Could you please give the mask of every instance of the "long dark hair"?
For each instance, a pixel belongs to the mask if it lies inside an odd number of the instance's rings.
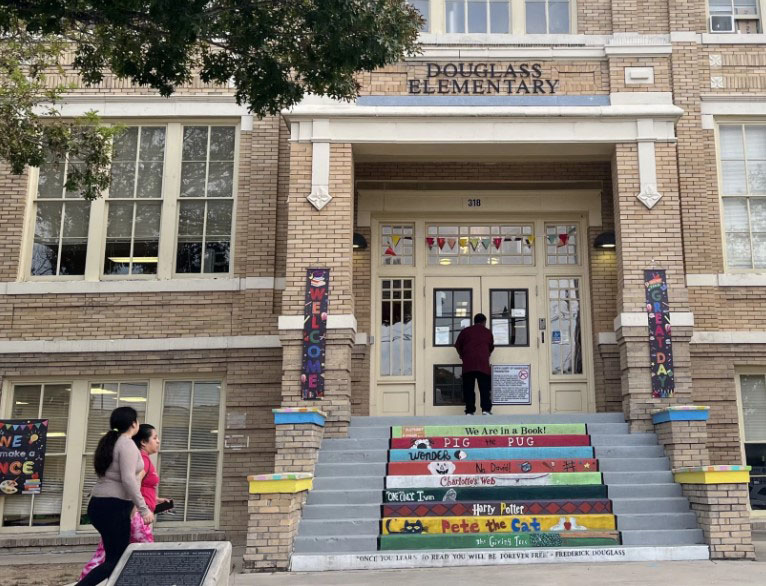
[[[143,448],[142,443],[149,440],[152,435],[152,431],[155,430],[155,427],[149,424],[144,423],[139,426],[137,433],[133,436],[133,440],[140,451]]]
[[[113,453],[115,445],[120,435],[128,430],[137,420],[138,416],[136,410],[131,407],[125,406],[114,409],[110,416],[110,429],[100,440],[94,454],[94,466],[96,473],[99,477],[103,477],[113,460]]]

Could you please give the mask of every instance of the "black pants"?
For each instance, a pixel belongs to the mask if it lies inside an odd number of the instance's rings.
[[[93,525],[99,532],[103,541],[105,553],[105,562],[96,567],[83,579],[75,586],[94,586],[109,578],[116,565],[127,548],[130,541],[132,502],[123,499],[102,497],[92,497],[88,506],[88,515]]]
[[[463,372],[462,376],[464,401],[466,406],[465,413],[470,415],[476,411],[475,402],[475,383],[478,382],[480,394],[481,411],[490,412],[492,408],[491,391],[491,379],[489,375],[479,371],[472,371],[470,372]]]

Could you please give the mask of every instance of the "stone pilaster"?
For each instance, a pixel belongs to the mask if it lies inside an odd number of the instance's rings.
[[[755,559],[748,502],[749,466],[703,466],[674,469],[675,481],[681,484],[684,494],[688,499],[709,547],[711,559]]]
[[[276,450],[275,461],[275,473],[308,473],[313,475],[322,439],[324,434],[325,414],[317,409],[313,408],[283,408],[271,410],[274,414],[276,434],[275,439]]]
[[[244,572],[281,571],[288,570],[295,537],[297,533],[302,511],[308,492],[312,487],[314,477],[310,474],[272,474],[248,476],[249,490],[248,511],[249,517],[246,547],[243,559]]]
[[[706,426],[709,413],[709,407],[695,406],[672,406],[657,411],[651,416],[659,442],[664,448],[672,469],[707,466],[711,463],[707,447],[707,433]]]

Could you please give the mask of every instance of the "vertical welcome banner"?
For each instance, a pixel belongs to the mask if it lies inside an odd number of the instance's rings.
[[[40,419],[15,420],[0,420],[0,496],[7,495],[15,495],[40,494],[42,489],[43,471],[47,436],[48,420]]]
[[[673,397],[675,384],[674,379],[672,349],[670,317],[666,275],[664,270],[644,270],[645,280],[646,304],[648,316],[652,390],[652,397],[657,398]]]
[[[304,312],[303,345],[303,355],[301,381],[302,399],[315,400],[322,399],[324,395],[324,378],[326,333],[330,269],[307,269],[307,276]]]

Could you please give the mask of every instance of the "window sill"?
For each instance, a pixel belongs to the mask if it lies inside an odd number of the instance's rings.
[[[709,33],[702,33],[702,44],[720,45],[739,44],[766,44],[766,34],[755,34]]]
[[[232,291],[255,289],[284,289],[284,278],[265,277],[211,278],[181,278],[164,280],[150,279],[139,279],[91,281],[74,281],[70,280],[60,281],[35,281],[0,283],[0,295],[82,294],[99,293],[142,293]]]
[[[762,272],[749,271],[747,272],[731,272],[719,274],[686,274],[687,287],[762,287],[766,286],[766,273]]]

